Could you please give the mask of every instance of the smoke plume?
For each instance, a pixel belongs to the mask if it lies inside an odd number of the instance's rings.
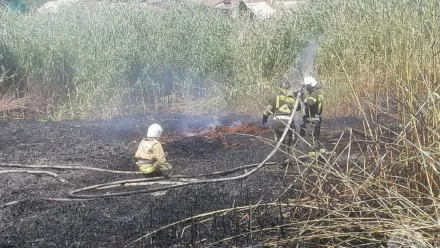
[[[294,62],[288,72],[287,77],[293,88],[294,89],[298,89],[304,78],[308,76],[313,76],[314,72],[314,61],[316,57],[318,48],[319,37],[315,35],[308,44],[303,50],[298,58]]]

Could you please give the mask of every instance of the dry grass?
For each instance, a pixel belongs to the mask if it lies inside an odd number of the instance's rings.
[[[0,95],[0,115],[4,118],[20,118],[39,117],[43,117],[47,114],[46,109],[51,105],[44,101],[39,98],[32,95],[28,93],[23,93],[23,96],[19,97],[13,94],[8,94]]]
[[[30,97],[29,96],[20,98],[16,98],[12,96],[5,95],[1,97],[0,102],[0,112],[4,112],[20,110],[24,110],[28,108],[32,101]]]

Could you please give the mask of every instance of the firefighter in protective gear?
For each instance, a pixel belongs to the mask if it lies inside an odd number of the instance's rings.
[[[274,117],[273,121],[272,126],[275,136],[275,140],[278,141],[281,137],[285,129],[288,122],[293,111],[298,111],[302,108],[298,105],[296,110],[293,109],[296,101],[296,97],[299,92],[294,93],[289,82],[285,79],[280,86],[280,93],[274,96],[269,102],[263,114],[263,118],[262,122],[264,126],[267,122],[268,118],[273,112]],[[278,161],[282,163],[288,160],[292,151],[292,146],[296,141],[296,135],[294,136],[292,130],[296,130],[293,120],[290,127],[282,144],[281,143],[284,152],[282,156],[278,156]]]
[[[305,94],[300,98],[305,106],[305,114],[303,117],[303,123],[300,127],[300,135],[308,142],[313,146],[309,151],[309,155],[316,156],[326,152],[324,148],[320,149],[321,147],[319,139],[320,135],[320,130],[322,119],[321,115],[323,106],[323,96],[317,81],[312,77],[305,77],[304,80],[305,90]]]
[[[143,138],[138,147],[135,157],[138,161],[136,163],[140,171],[149,176],[169,176],[172,166],[167,162],[167,158],[159,139],[163,130],[159,124],[152,124],[148,129],[147,133],[147,137]]]

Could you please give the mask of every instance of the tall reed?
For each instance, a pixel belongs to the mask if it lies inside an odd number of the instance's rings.
[[[97,4],[73,6],[60,13],[31,13],[27,15],[18,15],[4,11],[0,11],[2,49],[0,51],[25,82],[19,85],[30,88],[28,77],[32,76],[32,83],[42,85],[60,107],[53,115],[56,119],[87,118],[103,118],[135,112],[153,112],[171,106],[181,106],[182,102],[203,100],[200,111],[245,109],[251,105],[248,94],[258,97],[267,96],[267,91],[274,87],[273,78],[276,73],[284,73],[307,40],[310,18],[300,18],[294,13],[281,15],[277,18],[264,21],[252,20],[247,17],[235,18],[218,10],[199,4],[171,4],[160,7],[151,7],[140,4]]]

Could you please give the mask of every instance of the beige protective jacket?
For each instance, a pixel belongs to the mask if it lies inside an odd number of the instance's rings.
[[[152,160],[153,162],[152,166],[153,165],[161,165],[165,163],[166,163],[166,156],[161,144],[158,140],[154,139],[147,138],[142,140],[139,145],[136,153],[135,156],[138,159],[148,160]]]

